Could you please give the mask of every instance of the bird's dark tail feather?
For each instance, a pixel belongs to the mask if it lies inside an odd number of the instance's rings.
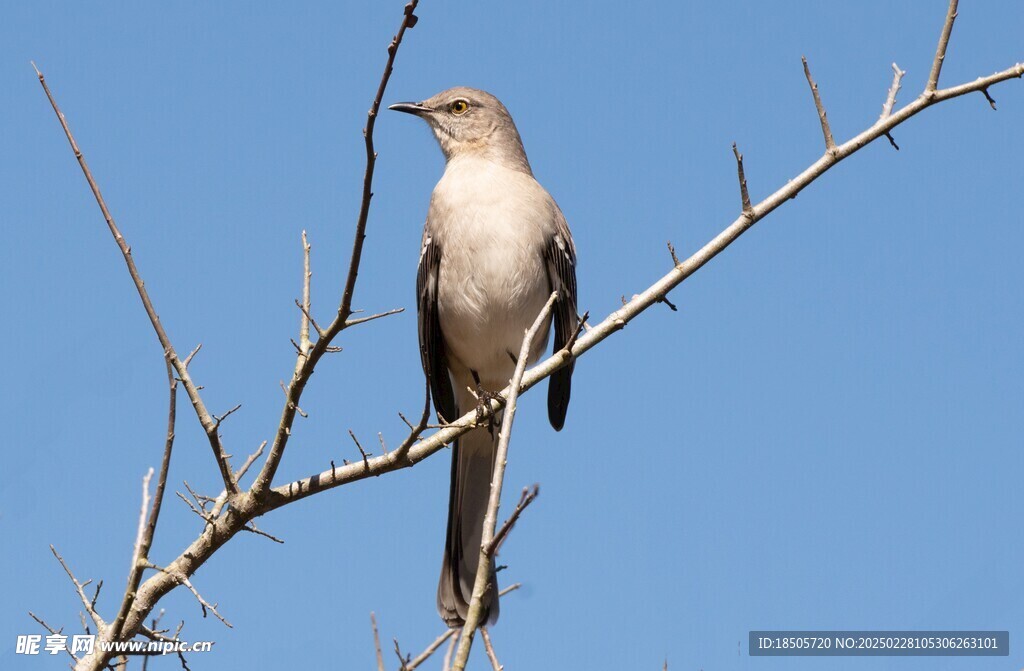
[[[437,606],[439,614],[450,627],[461,627],[465,622],[477,573],[481,544],[482,529],[488,503],[497,437],[497,427],[490,432],[487,427],[480,427],[462,436],[453,446],[448,523],[443,561],[437,595]],[[484,612],[481,620],[490,626],[497,621],[499,612],[498,587],[493,571],[494,561],[492,557],[491,581],[483,597]]]

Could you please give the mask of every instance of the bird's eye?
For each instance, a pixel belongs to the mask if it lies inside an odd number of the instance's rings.
[[[451,103],[450,107],[450,111],[454,114],[459,115],[463,114],[469,109],[469,105],[467,101],[459,99]]]

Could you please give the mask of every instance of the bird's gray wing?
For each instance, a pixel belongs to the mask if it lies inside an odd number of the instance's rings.
[[[555,204],[555,231],[547,243],[544,251],[551,289],[559,294],[554,307],[554,328],[553,351],[557,352],[565,346],[578,324],[576,272],[576,253],[571,234],[563,214]],[[570,398],[572,376],[575,360],[571,361],[550,376],[548,391],[548,407],[549,421],[556,431],[563,427]]]
[[[457,408],[448,369],[445,343],[438,316],[438,280],[441,258],[440,245],[434,241],[429,234],[429,230],[425,230],[423,238],[417,277],[418,331],[422,366],[429,383],[438,417],[444,422],[451,422],[458,417]]]

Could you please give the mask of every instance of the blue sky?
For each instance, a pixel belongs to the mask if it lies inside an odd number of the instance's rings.
[[[671,295],[679,313],[657,306],[579,361],[567,425],[558,435],[547,424],[543,392],[523,398],[507,473],[507,500],[535,481],[542,491],[504,548],[502,581],[525,583],[504,601],[493,639],[506,669],[657,669],[667,657],[671,669],[1017,669],[1024,664],[1021,410],[1024,406],[1024,292],[1021,281],[1024,84],[1015,80],[993,89],[997,114],[976,94],[928,110],[893,133],[902,151],[878,141],[839,166],[756,227]],[[3,535],[0,634],[5,668],[57,668],[64,659],[14,657],[15,635],[38,631],[27,610],[76,630],[78,602],[47,544],[54,543],[80,577],[106,580],[100,607],[110,618],[128,569],[143,473],[159,463],[166,405],[161,352],[109,234],[28,63],[33,58],[47,75],[139,264],[164,323],[180,352],[204,343],[193,369],[213,412],[244,405],[223,427],[229,451],[241,456],[272,435],[293,361],[303,228],[313,243],[314,311],[325,315],[337,305],[358,207],[363,160],[361,130],[402,2],[255,4],[15,3],[0,26],[0,76],[6,94],[0,144],[5,243],[0,250],[5,454],[0,476],[0,531]],[[452,85],[473,85],[498,94],[514,115],[536,173],[565,211],[579,248],[580,306],[602,317],[669,269],[666,239],[689,255],[733,220],[739,207],[731,142],[741,145],[753,199],[765,197],[820,156],[823,142],[799,59],[807,55],[839,141],[876,120],[896,61],[906,72],[903,103],[924,87],[946,2],[886,3],[483,3],[426,1],[401,53],[385,102],[422,99]],[[407,471],[322,494],[260,520],[285,546],[247,534],[234,540],[195,575],[194,583],[236,627],[228,631],[178,590],[164,601],[167,623],[186,619],[185,638],[216,640],[216,652],[192,656],[192,669],[373,668],[368,612],[376,610],[385,640],[417,652],[443,630],[433,606],[447,506],[449,456],[444,452]],[[324,361],[310,386],[278,481],[308,475],[355,453],[347,428],[370,444],[379,430],[392,445],[404,435],[396,412],[416,413],[422,392],[412,293],[422,220],[444,160],[422,122],[386,112],[377,125],[378,177],[355,307],[408,312],[344,334],[344,353]],[[765,659],[746,656],[750,629],[1009,629],[1012,657],[989,659]],[[1019,62],[1024,4],[1006,0],[962,5],[941,82],[949,86]],[[213,492],[218,478],[202,433],[183,399],[171,482]],[[171,494],[151,553],[157,564],[176,555],[198,532],[198,520]],[[179,668],[171,658],[149,668]]]

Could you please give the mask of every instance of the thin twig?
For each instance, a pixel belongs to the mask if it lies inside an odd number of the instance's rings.
[[[935,92],[937,88],[948,45],[955,20],[957,17],[958,0],[950,0],[944,24],[940,36],[925,92],[930,93]]]
[[[367,469],[369,468],[368,453],[364,450],[359,441],[352,430],[349,428],[348,432],[358,449],[362,457],[364,465]]]
[[[183,364],[187,369],[195,355],[201,350],[202,344],[200,343],[194,348],[186,358],[183,363]]]
[[[487,626],[479,629],[484,642],[485,649],[492,666],[493,671],[503,671],[503,667],[499,662],[494,651]]]
[[[391,76],[395,59],[406,30],[415,26],[418,19],[414,13],[419,0],[411,0],[405,7],[403,21],[387,50],[388,58],[376,95],[367,114],[367,122],[363,132],[366,157],[362,196],[348,272],[338,314],[342,321],[347,320],[351,313],[351,306],[360,265],[372,193],[372,186],[376,157],[373,138],[375,123],[383,100],[383,96]]]
[[[410,426],[410,432],[400,445],[391,455],[397,463],[405,463],[412,466],[412,462],[408,460],[408,453],[412,446],[427,428],[430,414],[430,389],[429,380],[425,380],[425,396],[424,405],[419,422],[415,427],[411,426],[404,416],[400,413],[399,414],[405,423]]]
[[[347,320],[345,324],[346,328],[365,323],[389,316],[404,312],[404,308],[396,308],[387,311],[360,318]]]
[[[207,617],[207,612],[210,612],[225,625],[230,628],[234,626],[222,616],[217,609],[217,604],[211,604],[205,600],[193,585],[187,576],[182,571],[169,567],[162,567],[147,561],[146,567],[155,570],[159,571],[169,576],[178,584],[187,588],[193,595],[200,604],[202,612],[204,618]]]
[[[503,597],[507,594],[517,590],[522,587],[522,583],[515,583],[506,587],[499,591],[499,597]]]
[[[733,142],[732,147],[737,166],[738,177],[741,195],[742,211],[745,214],[752,214],[752,208],[747,186],[743,162],[743,155],[738,152],[737,144]],[[679,266],[678,259],[675,265]]]
[[[385,668],[382,651],[379,637],[379,633],[376,621],[375,615],[371,610],[370,617],[372,628],[378,671],[385,671]]]
[[[416,657],[407,662],[404,667],[406,671],[412,671],[430,658],[433,654],[443,643],[451,638],[458,633],[459,629],[449,629],[437,638],[429,645]]]
[[[258,528],[254,522],[251,522],[243,529],[249,532],[266,538],[278,544],[284,544],[283,540]]]
[[[49,625],[40,617],[29,611],[28,613],[30,617],[43,627],[52,635],[61,635],[63,631],[63,626],[59,629],[55,629]],[[79,660],[71,651],[66,642],[64,644],[63,650],[77,663]]]
[[[572,351],[575,344],[587,324],[587,320],[589,316],[589,311],[585,311],[583,315],[578,317],[577,325],[573,332],[567,340],[565,345],[562,349],[567,355],[572,356]]]
[[[83,588],[93,581],[88,580],[83,583],[78,581],[60,554],[59,554],[51,543],[50,548],[52,553],[57,559],[73,584],[78,595],[86,611],[90,616],[96,625],[98,630],[101,631],[106,627],[105,623],[93,606],[91,601],[86,595]]]
[[[453,654],[456,648],[456,646],[461,635],[461,630],[457,629],[452,629],[455,633],[453,637],[451,638],[444,657],[442,667],[443,671],[450,671]]]
[[[893,81],[888,91],[886,100],[883,106],[879,120],[883,120],[890,116],[895,103],[898,92],[901,87],[901,81],[906,72],[900,69],[895,62],[891,64],[894,72]],[[899,151],[899,146],[895,141],[891,133],[887,131],[885,135],[893,148]]]
[[[892,83],[887,93],[886,101],[883,104],[882,111],[879,120],[883,120],[889,117],[895,104],[899,90],[901,89],[901,83],[906,71],[901,70],[894,61],[891,66],[893,70],[894,74]]]
[[[215,523],[215,518],[199,508],[194,504],[184,495],[180,492],[176,491],[175,493],[190,509],[194,513],[202,519],[207,525],[211,525]]]
[[[986,99],[990,106],[993,111],[997,111],[996,102],[993,98],[989,93],[987,88],[980,90]]]
[[[169,468],[175,438],[176,420],[177,380],[170,362],[166,362],[166,373],[169,391],[166,437],[162,460],[152,504],[144,531],[138,537],[124,595],[117,614],[108,633],[109,640],[116,641],[120,639],[121,631],[128,613],[134,603],[143,572],[142,560],[146,560],[152,545],[166,487]],[[185,363],[186,367],[194,354],[199,351],[200,345],[189,356]],[[94,606],[99,589],[93,600]],[[144,484],[144,495],[147,488]],[[144,500],[143,509],[147,506]]]
[[[312,318],[310,313],[311,307],[310,289],[312,272],[310,258],[311,246],[308,241],[307,233],[304,229],[301,236],[303,249],[303,269],[302,314],[300,321],[300,336],[299,345],[301,353],[305,355],[310,347],[309,329]],[[318,335],[321,330],[317,327]]]
[[[237,484],[232,481],[230,465],[217,431],[217,426],[207,410],[197,387],[192,381],[186,365],[180,360],[162,324],[134,261],[131,249],[116,224],[82,153],[77,144],[66,120],[48,86],[43,75],[32,63],[39,81],[62,127],[111,233],[122,254],[130,275],[167,359],[174,368],[185,387],[212,449],[227,490],[233,494],[238,492]]]
[[[801,57],[806,78],[811,89],[815,105],[821,125],[827,153],[831,154],[835,152],[836,147],[827,118],[827,114],[821,100],[817,85],[814,81],[811,75],[806,57]]]
[[[399,671],[408,671],[408,665],[411,660],[411,655],[403,655],[400,649],[399,643],[397,638],[393,639],[395,653],[399,659],[400,665]]]
[[[535,484],[531,487],[524,487],[519,501],[512,513],[495,535],[491,545],[488,551],[489,555],[494,556],[498,554],[505,539],[514,526],[522,512],[536,499],[539,494],[539,485]]]

